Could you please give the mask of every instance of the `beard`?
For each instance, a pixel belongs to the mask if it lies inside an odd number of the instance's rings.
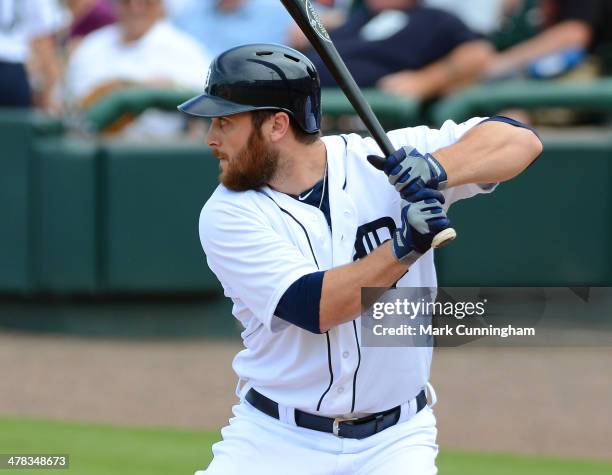
[[[237,192],[260,189],[265,186],[270,182],[277,170],[278,166],[279,152],[264,142],[260,130],[252,130],[244,148],[238,152],[236,156],[230,160],[226,160],[226,169],[222,171],[219,177],[219,181],[227,188]]]

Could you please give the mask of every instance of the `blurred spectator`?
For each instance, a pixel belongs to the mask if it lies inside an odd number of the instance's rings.
[[[459,18],[473,31],[483,34],[488,34],[494,32],[500,27],[501,23],[505,0],[424,0],[423,4],[428,7],[441,9],[455,15]]]
[[[167,16],[172,19],[181,14],[182,14],[183,10],[187,7],[192,0],[164,0],[166,9]]]
[[[92,32],[102,27],[115,23],[116,17],[113,4],[110,0],[66,0],[66,4],[71,14],[72,19],[68,34],[68,50],[72,51],[83,37]]]
[[[533,36],[539,32],[541,20],[537,6],[538,0],[504,0],[503,17],[499,28],[488,35],[488,39],[493,43],[498,52],[509,48]]]
[[[279,0],[192,0],[184,8],[181,14],[174,18],[174,22],[179,28],[193,36],[214,56],[230,48],[241,44],[262,42],[273,43],[286,43],[289,28],[293,21]]]
[[[319,14],[321,21],[328,30],[332,30],[337,28],[343,24],[347,19],[352,7],[355,6],[354,1],[362,1],[360,0],[313,0],[312,3]],[[310,46],[309,41],[298,26],[293,22],[289,28],[286,44],[294,48],[302,51],[307,50]]]
[[[118,23],[98,30],[85,37],[70,59],[66,75],[65,93],[70,101],[78,107],[87,108],[110,92],[123,88],[139,86],[160,87],[180,87],[198,90],[202,88],[210,58],[192,38],[178,30],[164,19],[164,8],[162,0],[116,0]],[[180,116],[169,112],[151,111],[142,115],[136,123],[130,123],[125,132],[129,136],[166,136],[176,134],[182,125]]]
[[[56,0],[0,0],[0,106],[15,107],[30,107],[33,103],[48,110],[53,110],[52,91],[60,75],[60,70],[54,34],[61,28],[63,19],[60,7]],[[35,59],[37,75],[28,77],[26,63]]]
[[[364,0],[364,5],[352,13],[346,23],[330,33],[340,54],[361,87],[378,87],[387,92],[409,96],[420,99],[427,99],[441,95],[464,86],[478,77],[492,54],[491,46],[468,28],[456,17],[443,11],[422,6],[418,0]],[[314,62],[321,74],[322,85],[326,87],[335,86],[335,82],[317,54],[311,50],[308,54]]]
[[[612,32],[608,26],[612,17],[612,2],[605,0],[539,0],[526,5],[533,4],[533,9],[527,12],[531,21],[535,20],[539,23],[536,35],[500,52],[490,64],[485,73],[485,79],[494,79],[512,77],[526,72],[537,77],[552,77],[568,71],[580,64],[588,52],[603,44],[612,42]]]

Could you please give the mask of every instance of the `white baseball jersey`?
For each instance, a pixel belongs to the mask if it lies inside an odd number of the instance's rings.
[[[326,416],[372,413],[390,409],[415,397],[428,383],[432,348],[370,348],[360,346],[360,319],[334,327],[325,334],[313,334],[276,317],[274,313],[280,299],[291,284],[304,275],[344,265],[364,256],[390,237],[391,229],[400,225],[400,196],[389,183],[385,174],[375,169],[365,160],[368,154],[382,154],[373,139],[352,135],[323,137],[327,149],[329,198],[332,232],[321,210],[267,187],[259,191],[233,192],[220,185],[203,208],[199,224],[200,239],[210,267],[222,284],[226,296],[233,300],[233,315],[244,325],[242,336],[245,348],[234,358],[233,367],[243,385],[241,395],[251,387],[282,405]],[[484,119],[475,118],[458,125],[448,120],[439,131],[423,126],[392,131],[388,134],[395,148],[410,144],[423,153],[431,153],[455,142],[468,130]],[[415,263],[397,286],[436,287],[433,251],[429,251]],[[467,185],[445,190],[446,206],[485,191],[479,185]]]

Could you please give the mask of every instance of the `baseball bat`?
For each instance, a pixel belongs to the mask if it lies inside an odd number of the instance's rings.
[[[283,5],[316,50],[338,84],[378,145],[387,157],[395,151],[392,144],[357,84],[336,49],[317,12],[309,0],[281,0]],[[454,228],[447,228],[436,235],[432,242],[432,247],[437,248],[445,246],[457,237]]]

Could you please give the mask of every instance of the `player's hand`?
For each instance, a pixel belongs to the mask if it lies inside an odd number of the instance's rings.
[[[402,147],[385,159],[381,157],[372,155],[367,157],[368,161],[376,168],[383,171],[387,174],[389,181],[403,197],[409,199],[420,190],[426,187],[438,190],[444,189],[447,184],[447,175],[445,170],[441,164],[430,154],[422,155],[414,147]]]
[[[400,261],[409,265],[413,264],[420,256],[431,248],[432,242],[436,234],[451,226],[442,205],[445,201],[444,196],[439,192],[429,188],[423,188],[408,200],[402,197],[401,221],[403,225],[393,232],[393,254]]]

